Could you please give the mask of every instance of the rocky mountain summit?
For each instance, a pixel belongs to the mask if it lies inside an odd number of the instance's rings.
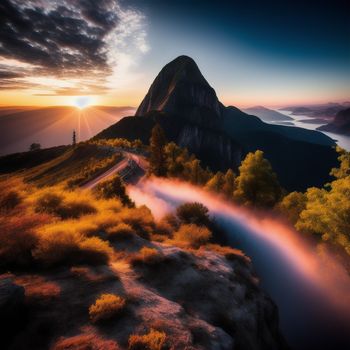
[[[126,138],[130,140],[139,139],[147,144],[153,127],[157,122],[162,126],[168,139],[187,149],[198,157],[205,166],[209,166],[213,170],[226,170],[230,168],[237,169],[241,161],[248,152],[259,149],[263,151],[277,173],[283,186],[290,190],[302,190],[311,186],[319,186],[330,180],[329,170],[337,164],[337,154],[333,148],[335,144],[333,140],[319,132],[300,128],[266,124],[256,117],[245,113],[233,106],[225,107],[219,100],[214,90],[205,79],[193,59],[187,56],[179,56],[164,67],[157,76],[136,112],[135,116],[124,118],[115,124],[99,133],[95,138]]]

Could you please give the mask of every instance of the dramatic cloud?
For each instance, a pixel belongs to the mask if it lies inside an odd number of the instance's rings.
[[[63,95],[92,94],[104,92],[111,86],[110,76],[117,78],[118,69],[125,68],[125,55],[129,60],[147,51],[148,47],[146,42],[145,19],[142,14],[135,10],[122,8],[117,0],[31,0],[27,1],[17,0],[1,0],[0,5],[0,89],[26,88],[34,88],[38,94],[51,95]],[[49,78],[51,85],[45,85]]]

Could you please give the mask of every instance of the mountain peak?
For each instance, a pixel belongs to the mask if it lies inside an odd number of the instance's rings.
[[[221,105],[217,98],[216,93],[203,76],[196,63],[191,57],[182,55],[165,65],[152,84],[147,94],[140,105],[135,116],[141,116],[153,111],[161,111],[173,115],[184,117],[193,121],[204,117],[208,121],[214,117],[216,119],[221,113]]]

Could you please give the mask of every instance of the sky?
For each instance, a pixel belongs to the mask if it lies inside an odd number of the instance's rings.
[[[292,104],[321,103],[350,100],[350,27],[347,14],[346,0],[273,1],[247,0],[215,1],[193,0],[29,0],[0,0],[0,105],[70,105],[89,104],[138,106],[153,80],[164,65],[178,56],[185,54],[195,59],[204,76],[216,91],[219,98],[224,104],[245,107],[254,105],[281,106]]]

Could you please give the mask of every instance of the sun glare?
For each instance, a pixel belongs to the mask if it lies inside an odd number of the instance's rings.
[[[83,96],[79,96],[73,101],[73,105],[78,108],[81,109],[83,109],[91,105],[93,101],[90,97]]]

